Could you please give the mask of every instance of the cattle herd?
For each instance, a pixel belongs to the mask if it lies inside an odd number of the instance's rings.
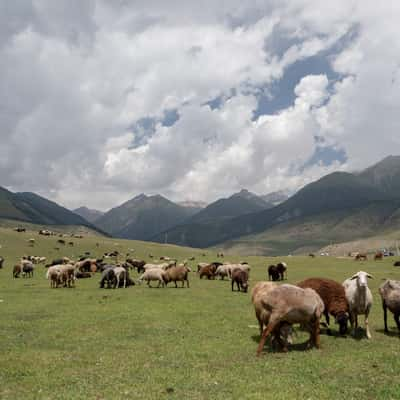
[[[343,335],[347,334],[349,321],[353,335],[358,326],[358,315],[364,315],[366,338],[371,339],[368,317],[372,306],[372,294],[368,286],[368,279],[372,278],[371,274],[361,271],[347,279],[342,283],[329,279],[319,278],[309,278],[295,284],[279,284],[275,281],[284,281],[287,277],[288,267],[286,263],[281,262],[268,266],[266,272],[268,280],[256,283],[252,290],[251,297],[259,327],[261,337],[256,354],[260,355],[269,336],[272,345],[286,351],[292,342],[292,326],[297,323],[310,334],[307,344],[318,348],[320,344],[320,325],[327,327],[327,333],[331,335],[330,320],[331,316],[339,327],[339,334]],[[82,257],[75,262],[66,257],[57,259],[45,265],[47,278],[51,288],[74,287],[76,280],[93,277],[96,273],[100,274],[99,288],[125,288],[145,281],[150,288],[155,281],[158,287],[165,287],[172,282],[178,288],[178,283],[189,288],[189,274],[191,270],[186,259],[181,263],[168,257],[160,257],[160,263],[147,263],[143,260],[128,258],[122,263],[105,261],[122,255],[115,251],[110,253],[105,253],[101,259]],[[198,263],[197,274],[200,280],[227,279],[231,281],[231,291],[247,292],[251,267],[246,261],[234,264],[225,262]],[[378,288],[384,311],[384,328],[387,333],[387,309],[392,312],[400,334],[400,281],[387,280]],[[28,278],[34,276],[35,264],[46,263],[46,257],[23,256],[18,264],[13,267],[12,278]],[[131,273],[134,269],[138,274],[137,279],[132,278]],[[0,268],[3,268],[4,258],[0,256]],[[321,322],[321,316],[325,316],[325,322]],[[355,259],[365,258],[363,254]]]

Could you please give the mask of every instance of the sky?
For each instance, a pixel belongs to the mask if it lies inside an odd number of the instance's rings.
[[[113,207],[140,193],[161,194],[173,200],[212,201],[245,188],[259,194],[282,190],[294,191],[308,183],[336,170],[353,171],[367,167],[388,155],[400,153],[400,36],[399,32],[400,2],[383,1],[249,0],[184,0],[0,0],[0,185],[14,191],[33,191],[70,208],[83,205],[103,210]]]

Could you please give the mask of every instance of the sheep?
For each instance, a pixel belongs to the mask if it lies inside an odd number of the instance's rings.
[[[275,288],[267,293],[263,298],[261,303],[263,308],[262,312],[266,322],[268,323],[262,334],[257,351],[258,357],[261,353],[268,336],[278,328],[281,324],[285,322],[290,324],[299,323],[308,327],[310,332],[309,344],[314,344],[316,348],[320,348],[319,325],[320,318],[324,310],[324,306],[323,302],[317,293],[312,289],[303,289],[293,285],[285,284]]]
[[[209,264],[200,268],[199,275],[200,279],[204,278],[202,277],[204,276],[208,278],[206,279],[214,279],[215,277],[216,270],[217,268],[215,264],[213,263],[214,264]]]
[[[53,288],[57,288],[59,283],[60,283],[60,274],[61,276],[60,270],[54,269],[48,273],[48,278],[50,281],[50,287]]]
[[[22,268],[20,264],[18,264],[13,267],[13,278],[18,278],[22,271]]]
[[[107,287],[110,288],[110,287],[115,285],[116,275],[115,277],[114,269],[111,265],[110,267],[103,270],[100,282],[98,283],[100,284],[100,288],[104,288],[104,287],[107,282]]]
[[[189,288],[189,283],[188,274],[191,270],[189,268],[183,265],[179,265],[168,269],[165,272],[163,276],[164,282],[166,286],[167,286],[170,281],[171,283],[171,281],[175,283],[175,287],[177,288],[177,281],[181,281],[182,282],[182,286],[183,288],[186,280],[187,287]]]
[[[269,281],[278,281],[280,278],[280,274],[276,265],[270,265],[268,268],[268,277]]]
[[[114,289],[120,286],[120,280],[122,277],[123,283],[123,287],[126,288],[127,276],[127,272],[124,268],[120,266],[116,266],[114,269],[114,273],[116,278],[114,286]]]
[[[400,266],[400,261],[395,261],[397,262],[394,262],[393,266]]]
[[[74,286],[75,276],[75,269],[74,265],[70,264],[64,264],[66,265],[61,265],[60,270],[61,275],[60,276],[61,279],[64,284],[64,287],[72,287]]]
[[[0,269],[4,268],[3,267],[4,259],[1,255],[0,257]]]
[[[90,272],[82,272],[78,270],[75,270],[75,278],[78,279],[91,278],[92,276]]]
[[[346,296],[349,306],[349,311],[352,331],[354,335],[358,325],[358,315],[365,314],[365,323],[366,335],[368,339],[371,339],[368,320],[369,313],[371,309],[373,300],[371,292],[368,286],[368,278],[373,279],[371,275],[363,271],[359,271],[350,278],[344,281],[343,285],[345,289]]]
[[[22,276],[25,277],[33,277],[34,273],[34,267],[32,263],[26,260],[21,260],[25,262],[21,262],[22,270]]]
[[[144,268],[143,268],[146,264],[146,262],[142,260],[133,259],[127,258],[126,261],[126,263],[128,263],[134,268],[136,268],[138,273],[144,272]]]
[[[139,282],[142,282],[143,280],[147,281],[147,285],[151,288],[150,281],[157,281],[159,282],[157,287],[160,287],[161,284],[163,288],[164,286],[165,288],[164,276],[166,272],[160,268],[152,268],[154,269],[149,269],[144,272],[139,278]]]
[[[225,265],[221,265],[216,269],[215,276],[219,276],[221,280],[224,280],[225,277],[230,277],[231,275],[231,270],[229,266]]]
[[[251,295],[251,300],[254,306],[255,310],[256,317],[259,324],[260,336],[262,335],[264,328],[268,323],[269,314],[265,313],[262,303],[264,297],[267,296],[268,292],[272,290],[277,287],[277,284],[272,282],[266,281],[262,281],[256,283],[252,290]],[[284,323],[279,326],[273,333],[272,343],[278,342],[279,343],[284,343],[284,347],[286,350],[287,345],[292,343],[292,325]]]
[[[382,304],[384,313],[384,329],[386,333],[388,333],[387,320],[387,308],[393,313],[394,317],[399,333],[400,333],[400,281],[390,280],[386,280],[379,288],[379,292],[381,296],[382,300]]]
[[[234,291],[234,284],[236,283],[238,291],[244,290],[242,291],[247,292],[248,288],[248,272],[244,270],[238,269],[232,270],[231,287],[232,291]]]
[[[232,275],[234,271],[239,270],[247,272],[247,274],[250,274],[251,267],[247,263],[245,264],[228,264],[227,266],[230,270]]]
[[[339,324],[339,331],[342,336],[347,332],[347,324],[349,317],[349,308],[345,293],[344,287],[339,283],[331,279],[315,278],[309,278],[296,284],[303,289],[308,288],[314,289],[319,295],[324,303],[324,313],[328,327],[328,334],[330,334],[329,325],[329,313],[335,318],[335,322]]]
[[[285,272],[286,274],[286,280],[287,278],[287,264],[283,262],[280,262],[275,265],[270,265],[268,268],[268,276],[269,280],[276,281],[285,279]]]

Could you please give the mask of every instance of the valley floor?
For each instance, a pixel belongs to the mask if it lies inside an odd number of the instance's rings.
[[[390,314],[390,335],[383,334],[383,314],[377,289],[383,278],[400,279],[400,270],[392,266],[393,258],[377,262],[370,261],[361,263],[350,260],[325,257],[287,257],[289,282],[294,283],[311,276],[327,277],[341,281],[359,270],[366,270],[375,277],[370,282],[374,303],[370,320],[372,340],[366,340],[361,329],[356,338],[321,335],[321,350],[304,351],[305,334],[299,330],[291,351],[286,354],[273,352],[267,348],[261,358],[255,357],[259,334],[249,293],[232,293],[228,281],[200,281],[195,272],[191,273],[190,288],[149,289],[146,285],[116,290],[98,289],[99,274],[92,278],[78,281],[75,288],[50,289],[43,266],[38,266],[33,279],[12,279],[11,271],[14,264],[22,254],[44,255],[50,259],[62,254],[75,257],[88,250],[94,257],[117,248],[122,253],[129,252],[137,258],[166,255],[183,259],[194,255],[197,259],[191,263],[193,271],[197,262],[216,260],[214,252],[190,249],[139,242],[116,240],[92,236],[82,239],[74,239],[75,245],[58,251],[54,249],[57,238],[40,237],[31,233],[20,234],[0,227],[0,254],[6,258],[5,266],[0,272],[0,399],[7,399],[298,399],[400,399],[400,381],[399,337]],[[266,279],[266,267],[278,258],[246,257],[251,265],[251,287],[257,281]],[[35,247],[29,247],[26,240],[33,235],[36,240]],[[241,257],[229,257],[229,261],[239,261]]]

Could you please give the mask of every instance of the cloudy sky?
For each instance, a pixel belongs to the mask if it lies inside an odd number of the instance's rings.
[[[281,189],[295,189],[333,170],[359,170],[390,154],[400,154],[400,1],[339,1],[195,0],[0,0],[0,185],[16,191],[34,191],[71,208],[84,205],[104,210],[140,193],[160,193],[174,200],[213,200],[244,188],[262,194]]]

